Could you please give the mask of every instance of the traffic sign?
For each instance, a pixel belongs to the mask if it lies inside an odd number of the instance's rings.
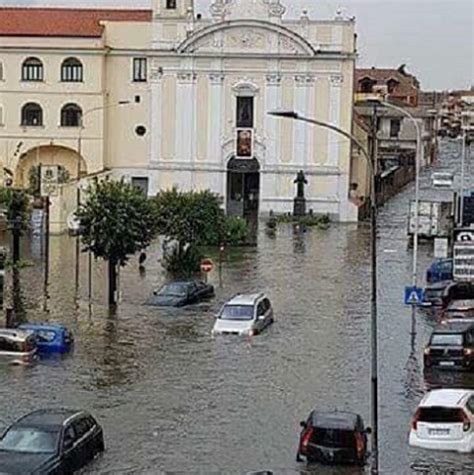
[[[211,272],[213,270],[214,266],[214,264],[212,260],[207,258],[201,261],[200,267],[202,272],[206,274]]]
[[[422,288],[414,287],[405,287],[405,294],[404,301],[406,305],[421,305],[424,299],[424,292]]]

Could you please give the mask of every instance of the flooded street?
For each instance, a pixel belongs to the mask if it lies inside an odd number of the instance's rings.
[[[79,289],[75,288],[75,239],[65,236],[51,238],[50,278],[45,299],[41,239],[24,240],[23,257],[36,265],[22,270],[22,288],[30,321],[65,322],[76,334],[75,352],[64,358],[43,360],[33,368],[0,367],[0,425],[5,425],[32,409],[51,406],[69,406],[90,410],[104,426],[107,450],[86,473],[154,473],[165,472],[239,474],[260,470],[273,470],[275,474],[313,473],[295,462],[300,422],[314,408],[358,411],[370,425],[370,295],[369,228],[365,225],[332,226],[329,230],[314,229],[296,236],[290,226],[281,226],[275,236],[269,236],[261,225],[256,248],[235,249],[225,254],[221,275],[217,269],[209,276],[218,296],[208,304],[168,311],[142,305],[152,292],[165,278],[160,264],[158,244],[148,254],[145,274],[140,273],[135,258],[121,272],[122,302],[114,315],[106,308],[105,267],[97,262],[93,274],[93,306],[88,309],[87,255],[81,255]],[[408,434],[411,417],[428,384],[423,377],[423,349],[436,322],[429,314],[418,312],[415,341],[411,340],[411,310],[403,305],[403,288],[411,282],[411,254],[406,235],[408,202],[415,186],[411,185],[379,211],[380,473],[405,474],[419,467],[418,473],[474,473],[473,455],[429,452],[408,447]],[[234,293],[257,290],[267,292],[274,305],[276,324],[255,339],[211,338],[210,333],[218,307]],[[459,167],[460,142],[443,143],[441,167]],[[443,376],[451,384],[474,388],[474,375]],[[432,245],[420,246],[420,277],[432,259]],[[423,173],[422,199],[441,192],[430,189],[430,169]],[[358,473],[353,469],[315,467],[314,473],[340,474]]]

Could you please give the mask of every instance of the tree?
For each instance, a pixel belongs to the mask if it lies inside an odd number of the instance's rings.
[[[139,188],[120,181],[104,181],[95,184],[89,189],[87,201],[80,207],[77,214],[82,228],[82,241],[87,250],[91,251],[97,258],[101,258],[108,262],[108,273],[109,283],[108,300],[111,305],[116,303],[117,275],[117,265],[124,266],[131,255],[148,246],[156,234],[156,224],[153,204]]]
[[[225,240],[225,215],[221,207],[222,197],[208,190],[181,192],[174,188],[173,189],[160,192],[154,199],[158,232],[170,241],[175,241],[175,247],[172,253],[168,255],[167,269],[179,273],[190,274],[198,269],[200,257],[199,246],[217,245]]]

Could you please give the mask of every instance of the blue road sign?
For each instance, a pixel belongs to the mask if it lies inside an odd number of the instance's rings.
[[[411,287],[406,287],[405,290],[404,301],[406,305],[420,305],[423,303],[424,297],[424,292],[423,288],[414,287],[410,286]]]

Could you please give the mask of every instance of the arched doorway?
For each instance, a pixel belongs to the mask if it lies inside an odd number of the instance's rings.
[[[233,157],[229,160],[227,168],[227,214],[231,216],[239,216],[247,218],[257,217],[259,210],[260,186],[260,166],[257,158],[247,159],[241,159]]]
[[[56,165],[61,167],[61,176],[67,181],[70,179],[77,179],[79,165],[80,167],[80,175],[83,176],[87,174],[87,166],[85,160],[74,150],[62,146],[50,145],[33,148],[29,150],[20,157],[15,169],[15,176],[14,178],[15,186],[27,189],[30,185],[31,173],[38,165]]]

